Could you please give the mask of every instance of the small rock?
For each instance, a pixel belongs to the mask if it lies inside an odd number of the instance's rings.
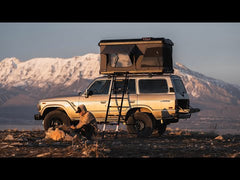
[[[230,158],[234,158],[239,157],[240,153],[238,151],[237,153],[231,154],[229,156]]]
[[[224,138],[220,135],[214,138],[216,140],[224,140]]]
[[[10,145],[15,146],[22,146],[24,144],[19,142],[13,142],[15,143],[11,143]]]
[[[113,140],[112,145],[119,145],[123,143],[120,141],[114,141]]]
[[[140,157],[144,158],[150,158],[150,156],[144,155]]]
[[[5,146],[1,146],[0,149],[4,149],[9,147],[9,145],[3,145]]]
[[[86,156],[90,155],[88,154],[90,153],[86,150],[82,151],[82,154]]]
[[[107,148],[103,150],[105,151],[103,152],[110,153],[111,151],[111,149]]]
[[[68,134],[66,134],[64,138],[64,141],[73,141],[73,137]]]
[[[45,153],[39,154],[35,157],[42,157],[50,155],[50,152]]]
[[[16,141],[24,141],[23,138],[17,138]]]
[[[14,139],[14,137],[12,135],[8,134],[4,140],[7,141],[13,141]]]

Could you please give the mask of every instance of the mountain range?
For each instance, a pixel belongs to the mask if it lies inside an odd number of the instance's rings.
[[[12,117],[32,118],[32,116],[36,110],[37,101],[43,98],[60,96],[77,95],[77,93],[84,90],[93,79],[99,76],[100,58],[100,54],[91,54],[81,56],[77,56],[70,58],[35,58],[22,62],[18,59],[13,57],[3,59],[0,63],[0,119]],[[202,110],[193,117],[195,118],[207,118],[211,117],[215,119],[217,118],[224,119],[240,119],[240,88],[239,86],[206,76],[198,72],[193,71],[182,64],[176,62],[174,65],[174,73],[182,78],[188,93],[189,93],[191,105],[194,107],[198,107]]]

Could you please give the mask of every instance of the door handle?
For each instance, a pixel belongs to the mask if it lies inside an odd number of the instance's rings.
[[[105,104],[107,102],[105,101],[100,101],[101,104]]]
[[[130,101],[130,103],[135,103],[135,100],[131,100],[133,101]]]

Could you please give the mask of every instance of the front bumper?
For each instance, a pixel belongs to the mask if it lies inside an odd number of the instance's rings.
[[[43,119],[41,115],[39,114],[35,114],[34,117],[35,120],[42,120]]]

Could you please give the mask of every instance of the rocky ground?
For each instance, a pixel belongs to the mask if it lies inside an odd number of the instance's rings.
[[[99,133],[95,140],[89,141],[76,139],[74,140],[67,140],[55,141],[45,138],[45,132],[41,130],[31,131],[27,130],[23,131],[17,130],[6,130],[0,131],[0,157],[3,158],[82,158],[88,157],[93,158],[177,158],[175,157],[192,158],[198,157],[205,158],[236,158],[240,157],[240,135],[220,135],[213,133],[209,133],[186,131],[178,129],[170,129],[168,128],[164,135],[159,137],[157,133],[153,133],[152,137],[146,138],[137,138],[136,135],[130,135],[125,131],[121,130],[116,140],[113,134],[107,132],[105,139],[101,139],[101,134]]]

